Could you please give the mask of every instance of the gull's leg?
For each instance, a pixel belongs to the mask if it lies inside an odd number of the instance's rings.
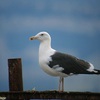
[[[60,76],[59,81],[59,93],[61,90],[61,84],[62,78]]]
[[[59,82],[59,92],[63,92],[64,90],[64,78],[62,77],[60,77]]]
[[[62,82],[62,93],[64,90],[64,77],[61,77],[62,79],[61,78]]]

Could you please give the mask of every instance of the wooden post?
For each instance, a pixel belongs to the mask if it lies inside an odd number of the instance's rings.
[[[8,59],[8,64],[9,78],[9,91],[23,91],[23,87],[22,74],[22,69],[21,58],[16,58],[18,59]]]

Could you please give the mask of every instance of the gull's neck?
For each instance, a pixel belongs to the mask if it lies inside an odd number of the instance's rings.
[[[43,56],[47,53],[49,53],[53,51],[55,51],[55,50],[51,48],[51,41],[49,40],[44,40],[46,41],[41,41],[39,49],[39,56]]]

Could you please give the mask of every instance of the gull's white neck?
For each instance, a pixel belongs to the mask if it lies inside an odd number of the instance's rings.
[[[41,41],[39,48],[39,57],[44,56],[46,54],[50,54],[55,51],[55,50],[51,48],[51,40],[44,40],[46,41]]]
[[[49,52],[47,51],[51,49],[51,42],[48,40],[45,41],[41,41],[39,49],[39,56],[40,56],[46,53],[47,52]]]

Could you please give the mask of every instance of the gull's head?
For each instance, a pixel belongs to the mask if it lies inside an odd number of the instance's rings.
[[[46,32],[39,32],[38,34],[29,38],[31,40],[38,40],[42,42],[48,40],[50,41],[51,39],[50,35]]]

